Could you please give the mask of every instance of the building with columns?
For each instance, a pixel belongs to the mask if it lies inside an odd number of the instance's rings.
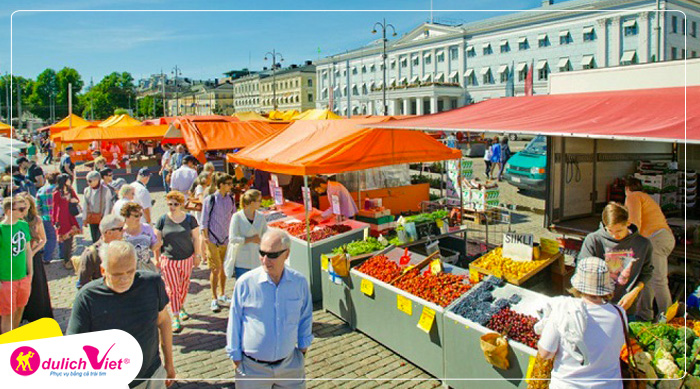
[[[234,91],[235,112],[256,112],[260,113],[260,80],[269,76],[269,71],[264,71],[262,72],[253,72],[247,75],[242,76],[233,81]]]
[[[511,91],[516,95],[524,95],[525,79],[529,70],[533,70],[533,87],[535,95],[548,93],[548,78],[551,73],[606,67],[629,66],[635,64],[697,57],[700,52],[700,2],[693,0],[660,0],[660,12],[656,12],[656,0],[575,0],[557,4],[545,0],[535,12],[520,12],[455,26],[425,23],[397,39],[388,41],[386,47],[386,78],[383,67],[381,39],[367,46],[317,61],[316,70],[318,82],[316,108],[329,108],[342,115],[382,114],[385,94],[388,115],[435,113],[492,98],[504,97]]]

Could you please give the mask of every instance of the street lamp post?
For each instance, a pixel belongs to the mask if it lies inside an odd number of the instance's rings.
[[[175,85],[176,107],[176,116],[180,116],[179,101],[179,97],[178,80],[178,76],[182,75],[181,70],[177,65],[176,65],[170,73],[174,75]]]
[[[269,55],[272,62],[271,68],[272,70],[272,74],[273,80],[272,84],[273,100],[273,111],[277,111],[276,88],[276,77],[277,57],[281,63],[284,59],[281,54],[277,52],[274,48],[272,51],[265,54],[264,60],[267,60]]]
[[[376,34],[378,25],[382,31],[382,55],[383,77],[382,85],[383,101],[383,113],[386,117],[388,114],[386,99],[386,74],[387,70],[386,61],[387,58],[386,49],[387,38],[386,37],[387,29],[390,27],[393,33],[392,36],[397,36],[394,26],[387,23],[385,18],[382,22],[376,22],[371,33]]]

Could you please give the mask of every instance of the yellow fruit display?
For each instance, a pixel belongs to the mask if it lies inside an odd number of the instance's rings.
[[[482,256],[480,258],[473,262],[473,265],[490,272],[498,276],[500,275],[506,279],[519,279],[528,273],[540,266],[541,262],[540,260],[536,260],[525,262],[514,261],[502,256],[502,248],[498,247]]]

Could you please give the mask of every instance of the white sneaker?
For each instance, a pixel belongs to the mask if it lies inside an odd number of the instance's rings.
[[[221,311],[221,308],[218,303],[217,300],[212,300],[211,302],[210,309],[214,312],[216,313]]]
[[[218,297],[218,302],[226,306],[230,306],[231,302],[230,298],[229,298],[225,295],[223,295]]]

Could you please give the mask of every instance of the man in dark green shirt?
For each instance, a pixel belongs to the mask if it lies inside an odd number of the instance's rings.
[[[137,259],[134,247],[129,243],[122,241],[115,241],[102,246],[102,268],[103,278],[92,281],[86,285],[78,292],[73,307],[67,334],[74,334],[114,329],[122,330],[132,335],[140,344],[143,354],[143,363],[136,379],[129,384],[130,388],[164,388],[172,382],[175,377],[175,371],[172,353],[172,338],[171,319],[167,307],[169,302],[161,276],[152,272],[136,271]],[[165,362],[163,367],[158,350],[160,344]],[[163,381],[143,381],[138,379],[148,378],[159,379]]]

